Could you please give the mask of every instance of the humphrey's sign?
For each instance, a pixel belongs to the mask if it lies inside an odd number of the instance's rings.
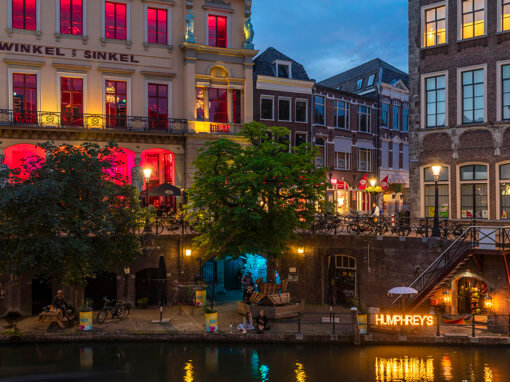
[[[136,59],[134,55],[86,50],[71,49],[56,47],[52,47],[37,45],[0,42],[0,52],[4,52],[25,53],[43,56],[68,57],[90,60],[98,60],[114,62],[139,63]]]
[[[381,326],[395,326],[399,325],[404,326],[432,326],[434,323],[434,317],[430,315],[390,315],[376,314],[375,319],[376,325]]]

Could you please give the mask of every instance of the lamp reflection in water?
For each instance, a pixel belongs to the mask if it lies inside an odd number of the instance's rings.
[[[375,363],[376,382],[387,382],[399,380],[412,381],[419,381],[430,382],[434,381],[434,367],[432,358],[422,359],[413,357],[411,358],[406,357],[402,358],[381,358],[377,357]]]
[[[306,377],[307,377],[303,364],[296,362],[296,367],[295,372],[296,378],[296,382],[306,382]]]
[[[494,374],[491,368],[487,365],[485,365],[484,370],[484,382],[493,382],[494,380]]]
[[[194,382],[194,368],[192,362],[192,360],[188,360],[190,361],[186,363],[184,367],[185,374],[184,377],[184,382]]]
[[[446,355],[442,357],[441,364],[443,378],[445,381],[449,381],[453,380],[453,372],[452,374],[453,369],[451,359],[447,356]]]

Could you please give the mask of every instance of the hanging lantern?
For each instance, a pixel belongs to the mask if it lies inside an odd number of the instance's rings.
[[[485,306],[487,310],[491,310],[492,308],[493,303],[492,302],[492,298],[488,293],[485,297]]]
[[[443,292],[443,302],[444,304],[448,304],[451,303],[451,293],[447,290],[449,289],[444,289]]]

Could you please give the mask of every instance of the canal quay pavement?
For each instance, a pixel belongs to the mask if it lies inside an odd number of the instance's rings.
[[[179,342],[237,342],[256,343],[260,342],[279,343],[334,343],[353,344],[352,312],[346,308],[334,307],[336,325],[333,328],[329,307],[322,305],[306,305],[298,334],[298,319],[287,319],[270,321],[270,330],[262,334],[251,332],[243,335],[237,328],[243,317],[237,311],[237,302],[220,302],[214,307],[218,311],[219,331],[215,333],[206,333],[204,315],[202,308],[186,305],[178,305],[163,308],[163,319],[170,319],[169,323],[153,323],[152,320],[159,320],[160,313],[158,307],[143,309],[132,309],[128,318],[122,320],[109,318],[102,324],[95,323],[95,311],[93,329],[86,332],[80,331],[77,319],[70,327],[62,329],[55,324],[40,323],[37,317],[27,317],[20,320],[17,325],[19,331],[16,335],[12,329],[6,328],[6,321],[0,321],[0,344],[20,343],[73,342],[103,342],[156,341]],[[396,333],[384,333],[372,331],[367,335],[361,335],[359,343],[367,345],[374,344],[401,344],[468,345],[472,346],[489,345],[510,346],[510,338],[505,336],[481,334],[477,330],[476,337],[471,337],[471,331],[465,328],[441,326],[441,336],[436,336],[436,328],[417,329]]]

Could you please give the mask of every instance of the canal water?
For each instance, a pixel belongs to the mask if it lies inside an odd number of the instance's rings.
[[[169,381],[200,382],[206,381],[221,382],[281,381],[285,382],[326,381],[377,381],[434,381],[475,382],[510,381],[510,348],[381,346],[363,347],[319,345],[281,345],[265,344],[261,345],[169,344],[153,343],[113,344],[96,344],[10,345],[0,346],[0,381],[30,382],[35,381],[103,381],[114,382],[118,381],[157,382]]]

